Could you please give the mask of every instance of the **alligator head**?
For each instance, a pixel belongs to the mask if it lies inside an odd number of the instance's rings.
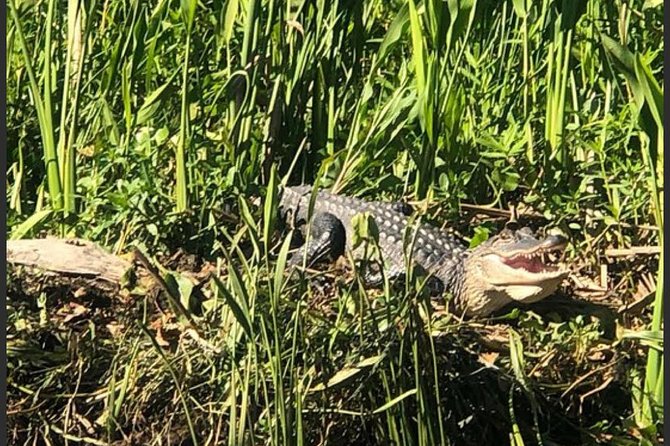
[[[562,252],[566,245],[566,241],[563,237],[551,235],[543,239],[536,239],[528,227],[514,231],[507,229],[470,251],[463,265],[463,280],[459,300],[467,315],[487,315],[514,301],[526,304],[536,302],[553,293],[567,275],[568,271],[552,263],[549,254]]]

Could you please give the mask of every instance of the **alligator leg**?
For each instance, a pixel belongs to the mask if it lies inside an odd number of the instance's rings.
[[[328,213],[320,213],[313,216],[310,227],[310,236],[308,242],[301,247],[290,259],[289,264],[294,265],[301,265],[304,258],[306,266],[313,266],[314,264],[327,259],[332,261],[344,253],[346,238],[345,228],[340,220],[332,214]]]
[[[374,267],[379,265],[370,265],[363,270],[362,279],[363,282],[366,287],[375,288],[380,288],[384,285],[383,275],[378,269]],[[438,296],[444,293],[444,285],[439,279],[431,275],[426,278],[425,287],[431,296]],[[403,284],[406,279],[406,272],[391,269],[387,272],[390,283]],[[425,274],[425,271],[421,270],[421,273]]]
[[[361,277],[363,285],[367,288],[371,288],[380,289],[384,287],[384,277],[381,272],[374,272],[367,270],[369,271],[364,272]],[[403,273],[401,274],[393,275],[388,277],[390,286],[395,289],[401,289],[395,287],[401,286],[404,282],[405,278],[405,274]]]
[[[381,270],[381,265],[379,261],[365,260],[359,265],[359,269],[362,281],[365,286],[369,288],[381,288],[384,284],[384,275]],[[384,272],[388,278],[390,283],[403,283],[405,276],[405,271],[396,268],[392,265],[387,265]]]

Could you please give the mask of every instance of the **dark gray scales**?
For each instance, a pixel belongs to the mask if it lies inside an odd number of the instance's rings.
[[[366,201],[341,195],[336,195],[323,191],[319,191],[314,204],[308,244],[304,245],[292,258],[292,263],[301,264],[305,259],[306,265],[310,266],[323,260],[332,260],[343,254],[346,249],[352,249],[351,241],[353,236],[352,220],[355,215],[366,212],[372,216],[379,230],[379,243],[389,279],[401,278],[407,269],[405,264],[403,250],[403,239],[412,209],[404,203],[394,203]],[[457,239],[430,225],[424,224],[418,228],[411,256],[413,262],[426,272],[435,276],[438,280],[430,285],[437,290],[443,290],[443,282],[448,282],[453,268],[458,264],[461,256],[466,255],[466,249]],[[306,227],[309,202],[312,189],[308,186],[285,188],[280,205],[281,214],[285,218],[292,219],[295,227]],[[364,279],[368,284],[375,285],[381,282],[381,273],[370,271]]]

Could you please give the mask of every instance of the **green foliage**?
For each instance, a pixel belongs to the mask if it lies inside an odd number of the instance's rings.
[[[353,281],[337,285],[327,299],[311,282],[286,274],[291,239],[277,240],[277,201],[280,184],[318,183],[333,190],[377,198],[408,197],[438,211],[437,221],[457,213],[460,201],[503,208],[520,204],[543,215],[572,237],[571,260],[585,259],[591,274],[603,248],[662,243],[663,135],[662,2],[622,1],[347,0],[303,2],[268,0],[178,2],[9,0],[7,40],[8,221],[13,239],[47,232],[90,238],[121,252],[142,245],[144,252],[174,252],[178,247],[224,263],[206,284],[202,315],[186,305],[201,291],[174,272],[162,272],[171,309],[202,331],[193,339],[182,333],[180,350],[168,351],[149,326],[150,303],[128,310],[129,330],[121,340],[103,338],[104,352],[99,352],[94,328],[84,328],[81,363],[89,366],[92,404],[104,405],[106,442],[143,430],[140,414],[159,415],[149,429],[158,436],[234,444],[312,444],[328,431],[347,439],[362,422],[367,440],[399,444],[445,444],[455,431],[470,442],[476,433],[524,444],[542,439],[543,387],[529,371],[545,369],[537,355],[555,352],[574,373],[590,374],[587,353],[603,335],[598,324],[588,320],[548,321],[517,311],[503,318],[520,332],[510,342],[513,359],[479,374],[470,362],[453,370],[454,355],[465,355],[470,346],[450,346],[432,338],[437,324],[451,337],[463,336],[468,324],[434,319],[414,283],[399,291],[388,287],[372,298]],[[634,423],[650,439],[659,420],[663,389],[662,346],[652,334],[662,329],[662,265],[660,261],[654,305],[643,315],[647,324],[620,342],[649,349],[643,373],[626,381],[633,396]],[[14,345],[9,353],[16,379],[50,370],[48,409],[59,408],[63,389],[50,387],[73,376],[66,335],[45,318],[33,327],[20,308],[9,317],[16,333],[56,331],[52,355],[44,355],[38,344]],[[74,440],[64,427],[53,422],[30,432]],[[592,433],[604,426],[624,435],[620,418],[590,420]],[[362,217],[359,235],[363,244],[375,245],[375,227]],[[472,246],[486,240],[492,228],[484,224],[470,232]],[[41,389],[13,388],[37,400]],[[491,422],[491,432],[476,428],[483,418]],[[565,372],[548,373],[558,383]],[[166,422],[167,408],[178,412]],[[183,432],[169,432],[182,421]],[[329,303],[315,310],[319,298]],[[654,226],[650,234],[636,228]]]

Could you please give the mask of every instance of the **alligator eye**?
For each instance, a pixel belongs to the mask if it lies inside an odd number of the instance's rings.
[[[515,231],[517,230],[519,225],[517,221],[511,220],[505,223],[505,229],[511,231]]]

